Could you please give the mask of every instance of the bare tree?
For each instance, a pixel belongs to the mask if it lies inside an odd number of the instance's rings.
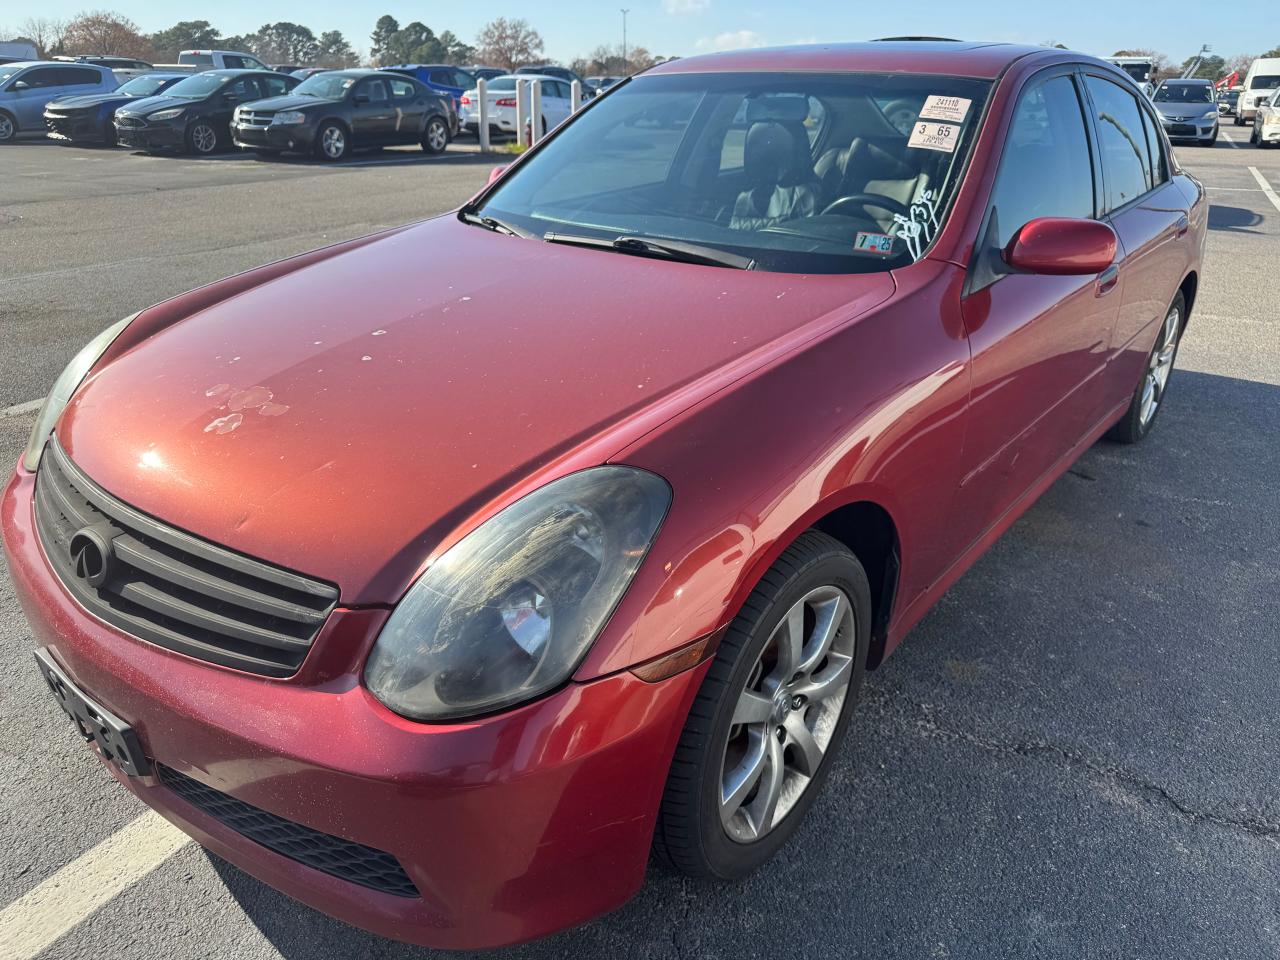
[[[32,17],[24,21],[20,26],[20,33],[31,40],[37,48],[38,57],[43,58],[51,56],[61,48],[67,25],[66,21],[54,18]]]
[[[543,55],[544,43],[539,33],[531,27],[526,20],[499,17],[484,26],[477,37],[477,44],[480,58],[484,63],[510,70],[537,60]]]

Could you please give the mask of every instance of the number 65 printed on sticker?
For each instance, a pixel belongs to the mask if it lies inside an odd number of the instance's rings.
[[[919,121],[914,124],[911,135],[908,141],[908,147],[920,148],[950,153],[954,152],[961,127],[952,124],[937,122]]]

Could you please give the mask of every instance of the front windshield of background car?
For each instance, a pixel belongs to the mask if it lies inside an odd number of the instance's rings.
[[[1208,103],[1213,101],[1212,89],[1209,85],[1193,84],[1167,84],[1161,86],[1156,92],[1153,98],[1154,102],[1191,103]]]
[[[291,93],[325,99],[336,100],[341,99],[345,96],[346,92],[355,82],[357,78],[332,74],[315,74],[305,80],[294,89]]]
[[[774,72],[658,75],[637,77],[585,111],[500,182],[475,213],[505,222],[541,238],[550,233],[610,241],[623,237],[680,241],[755,260],[754,269],[798,273],[854,273],[882,271],[916,262],[941,229],[977,130],[991,83],[972,79],[900,74],[814,74]]]
[[[1251,85],[1251,89],[1275,89],[1280,88],[1280,75],[1261,75],[1254,77]]]
[[[207,96],[236,77],[211,73],[201,73],[180,81],[166,91],[164,95],[189,99],[201,99]]]
[[[2,85],[19,72],[19,69],[11,69],[6,71],[0,66],[0,85]]]
[[[116,92],[122,95],[134,97],[143,97],[150,96],[161,90],[170,78],[149,76],[140,76],[130,80],[118,88]]]

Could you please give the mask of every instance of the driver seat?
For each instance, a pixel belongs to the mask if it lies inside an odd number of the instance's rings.
[[[815,165],[815,173],[820,185],[821,201],[824,207],[841,197],[864,193],[878,194],[910,206],[928,187],[931,179],[928,172],[899,159],[895,153],[904,152],[905,145],[902,139],[882,145],[859,136],[845,149],[832,148],[824,152]],[[873,208],[881,225],[892,224],[892,213]]]
[[[782,123],[774,120],[765,120],[752,123],[745,138],[743,159],[746,188],[737,197],[733,207],[729,227],[735,230],[760,230],[787,220],[814,215],[818,202],[818,190],[795,135]]]

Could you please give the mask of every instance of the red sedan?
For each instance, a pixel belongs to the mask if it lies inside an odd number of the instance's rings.
[[[688,874],[730,880],[764,864],[800,825],[852,724],[860,684],[950,585],[1096,439],[1142,440],[1166,404],[1176,349],[1196,299],[1208,207],[1201,185],[1180,168],[1145,97],[1111,65],[1064,51],[993,44],[905,42],[752,51],[673,61],[620,85],[551,135],[456,213],[275,263],[143,310],[87,345],[54,386],[2,502],[9,564],[53,692],[122,783],[213,851],[294,897],[376,933],[442,948],[483,948],[544,935],[616,907],[640,888],[651,846]]]

